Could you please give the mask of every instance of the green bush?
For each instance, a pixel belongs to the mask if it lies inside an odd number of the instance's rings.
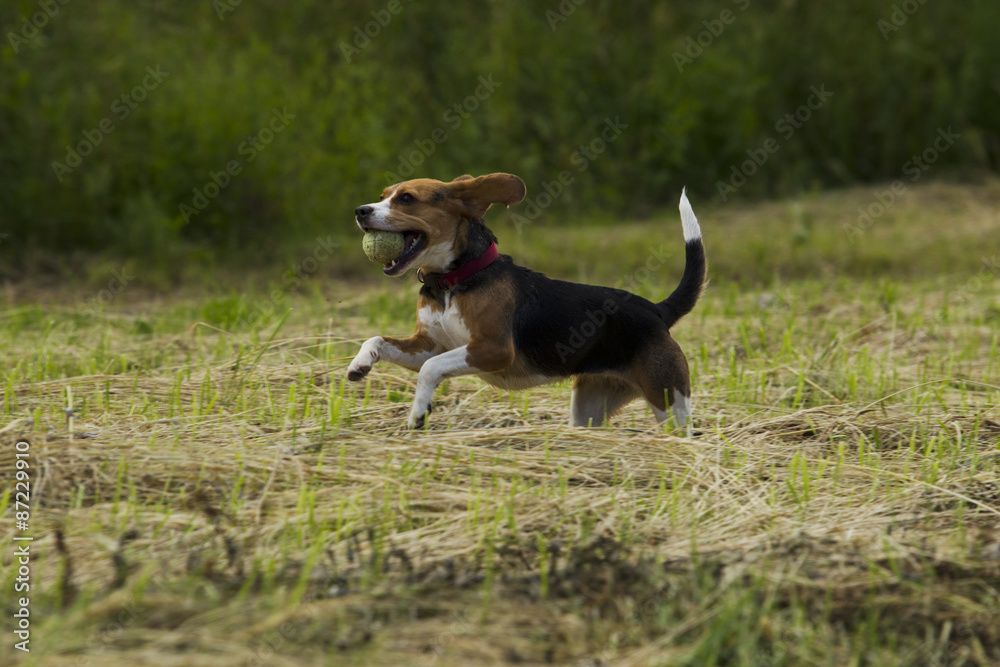
[[[499,170],[516,172],[527,181],[530,199],[554,219],[639,214],[673,203],[682,184],[703,196],[720,197],[719,183],[752,156],[768,156],[733,196],[771,196],[816,187],[900,177],[905,162],[931,144],[940,128],[951,126],[962,137],[937,164],[996,169],[1000,164],[1000,40],[1000,6],[988,0],[960,4],[854,0],[831,4],[742,0],[619,3],[603,0],[512,3],[414,2],[207,2],[135,3],[118,0],[96,3],[16,0],[0,7],[5,39],[0,51],[0,231],[9,235],[0,250],[9,263],[29,250],[107,252],[171,264],[191,256],[223,261],[282,251],[317,234],[352,234],[352,208],[373,198],[394,174],[412,173],[441,178]],[[814,86],[834,94],[789,136],[781,118],[806,103]],[[71,172],[56,166],[89,135],[97,145]],[[137,101],[125,99],[158,68],[166,74]],[[608,123],[626,126],[599,151],[601,134]],[[43,26],[25,38],[24,17],[43,17]],[[285,124],[263,144],[276,112]],[[552,186],[564,170],[573,176],[569,187]],[[100,129],[105,117],[115,126],[109,134]],[[760,152],[770,138],[777,152]],[[551,205],[538,194],[555,191]]]

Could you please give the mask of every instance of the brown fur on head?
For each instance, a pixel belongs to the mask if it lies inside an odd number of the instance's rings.
[[[385,272],[389,275],[396,275],[410,268],[420,268],[426,273],[440,273],[448,271],[450,266],[464,249],[468,221],[481,218],[492,204],[514,205],[524,198],[526,191],[523,181],[514,174],[496,173],[474,178],[465,174],[448,183],[432,179],[414,179],[385,187],[379,202],[359,207],[356,212],[358,225],[364,230],[376,229],[403,233],[406,238],[406,249],[396,265],[386,267]]]

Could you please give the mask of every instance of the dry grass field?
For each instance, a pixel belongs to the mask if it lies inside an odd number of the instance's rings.
[[[649,410],[636,402],[605,429],[568,428],[568,383],[510,394],[468,377],[445,381],[425,432],[404,428],[416,374],[383,363],[360,386],[345,382],[344,369],[365,337],[411,329],[417,284],[384,280],[361,284],[319,275],[279,298],[200,286],[168,296],[131,288],[95,307],[94,288],[11,285],[1,294],[0,475],[14,480],[16,441],[30,441],[31,515],[29,531],[15,529],[13,484],[0,499],[0,536],[32,535],[31,654],[20,654],[5,630],[0,661],[45,665],[577,665],[1000,665],[1000,281],[1000,185],[929,185],[914,190],[851,244],[841,228],[874,199],[867,188],[778,203],[699,209],[713,282],[696,310],[674,328],[693,369],[696,428],[691,437],[655,426]],[[624,280],[645,296],[665,295],[675,285],[683,255],[679,220],[669,211],[651,220],[609,227],[497,229],[503,251],[558,276],[613,284]],[[17,566],[11,545],[0,558],[5,618],[11,618]],[[641,270],[660,239],[675,254],[655,271]]]

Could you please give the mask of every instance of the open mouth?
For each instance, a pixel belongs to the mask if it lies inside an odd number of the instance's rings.
[[[423,250],[427,242],[427,236],[421,232],[415,231],[408,231],[404,233],[404,251],[395,259],[384,265],[383,270],[385,274],[390,276],[397,275],[406,270],[414,258]]]

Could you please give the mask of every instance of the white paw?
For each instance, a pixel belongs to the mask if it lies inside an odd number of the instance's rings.
[[[365,377],[370,371],[373,365],[380,360],[379,346],[382,341],[382,337],[375,337],[367,341],[363,344],[361,349],[349,366],[347,372],[348,381],[359,381]]]
[[[425,427],[427,415],[431,412],[431,407],[429,403],[421,406],[418,402],[414,402],[409,418],[408,423],[409,428],[415,430],[423,429]]]

